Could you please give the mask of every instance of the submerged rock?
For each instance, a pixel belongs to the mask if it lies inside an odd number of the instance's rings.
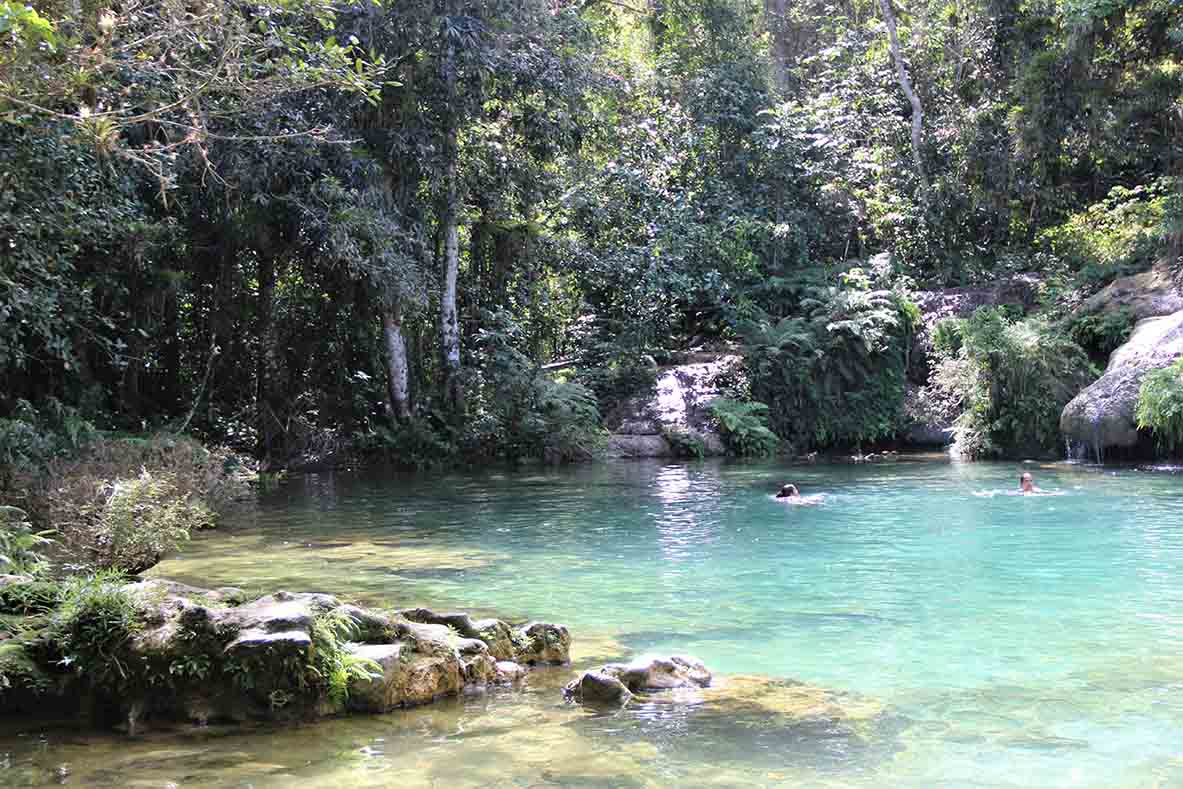
[[[1112,354],[1104,374],[1095,382],[1080,392],[1063,410],[1060,421],[1061,431],[1069,441],[1087,446],[1098,452],[1111,447],[1128,448],[1138,444],[1139,436],[1134,413],[1143,377],[1150,371],[1168,366],[1183,355],[1183,309],[1166,316],[1149,318],[1138,322],[1129,340]]]
[[[564,688],[564,695],[573,701],[594,706],[623,706],[633,697],[632,693],[619,678],[603,671],[587,671]]]
[[[602,669],[604,673],[617,678],[632,692],[637,692],[688,687],[706,687],[711,684],[712,674],[700,660],[687,656],[675,655],[667,657],[644,656],[626,664],[609,664]]]

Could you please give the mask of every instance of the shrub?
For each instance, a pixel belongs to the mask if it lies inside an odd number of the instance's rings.
[[[442,425],[438,428],[434,427],[428,419],[416,418],[405,423],[389,427],[378,423],[366,433],[355,436],[354,445],[360,452],[371,455],[377,455],[403,468],[414,469],[423,469],[443,466],[455,460],[457,448],[450,429]]]
[[[92,687],[114,693],[124,690],[132,680],[130,648],[131,639],[143,627],[143,612],[140,602],[123,590],[123,577],[117,573],[104,572],[92,576],[69,579],[63,587],[61,607],[50,625],[49,641],[58,652],[59,664],[81,676]]]
[[[1144,376],[1135,408],[1135,415],[1139,429],[1151,429],[1160,448],[1171,453],[1183,447],[1183,358],[1170,366],[1149,372]]]
[[[48,536],[52,531],[35,531],[24,511],[14,507],[0,506],[0,573],[37,575],[48,563],[43,551],[52,543]]]
[[[352,654],[347,649],[348,641],[358,633],[358,623],[347,614],[335,612],[319,615],[314,621],[310,633],[312,640],[311,661],[306,669],[308,676],[307,684],[317,689],[334,704],[342,704],[347,700],[349,684],[354,680],[367,680],[382,676],[382,669],[375,661]]]
[[[81,416],[77,409],[64,405],[55,399],[48,398],[39,412],[26,400],[18,400],[10,418],[0,419],[0,491],[11,487],[18,473],[22,472],[27,476],[35,475],[43,466],[55,458],[78,450],[98,436],[95,426]]]
[[[779,447],[780,440],[767,425],[768,405],[758,402],[743,402],[725,398],[719,398],[710,403],[709,410],[719,428],[725,444],[732,453],[743,456],[767,456],[775,453]]]
[[[814,288],[800,302],[800,314],[774,322],[767,318],[743,323],[752,396],[770,406],[770,427],[798,450],[876,440],[893,436],[901,425],[905,387],[905,372],[917,311],[902,295],[888,291],[874,291],[841,287]]]
[[[968,458],[1034,453],[1047,455],[1060,449],[1059,417],[1068,400],[1096,376],[1083,350],[1064,334],[1040,318],[1014,320],[999,308],[981,308],[959,328],[964,342],[956,354],[940,356],[930,383],[938,397],[957,404],[959,415],[954,425],[955,449]]]
[[[215,525],[217,518],[251,493],[250,482],[255,475],[234,455],[223,448],[207,448],[187,437],[157,435],[149,438],[107,438],[94,441],[78,457],[50,462],[37,488],[32,491],[31,506],[39,521],[55,525],[71,561],[84,567],[115,568],[134,573],[150,568],[166,552],[188,538],[190,530]]]
[[[666,427],[663,431],[663,437],[670,446],[675,457],[693,459],[701,459],[705,458],[706,448],[705,441],[701,436],[682,429]]]
[[[1092,359],[1099,362],[1106,360],[1111,353],[1127,341],[1133,330],[1136,320],[1133,311],[1124,307],[1113,311],[1087,314],[1079,316],[1070,323],[1069,331],[1073,340],[1088,352]]]
[[[553,380],[517,348],[520,339],[518,330],[508,317],[498,314],[489,319],[493,328],[482,332],[479,338],[482,364],[478,372],[477,390],[472,417],[461,443],[474,454],[499,454],[510,459],[526,457],[544,458],[549,461],[569,461],[590,459],[603,441],[598,404],[594,392],[580,383]]]

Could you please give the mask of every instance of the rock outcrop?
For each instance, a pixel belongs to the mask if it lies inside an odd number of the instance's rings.
[[[571,636],[564,626],[533,621],[516,627],[497,619],[472,619],[466,614],[413,609],[389,614],[342,603],[332,595],[279,592],[237,604],[245,596],[237,589],[206,590],[155,578],[126,585],[119,590],[142,620],[117,656],[125,673],[117,693],[83,671],[63,674],[59,690],[44,689],[78,705],[94,703],[104,709],[79,710],[109,720],[123,720],[133,731],[142,721],[154,719],[198,721],[307,718],[349,712],[383,712],[497,684],[516,684],[526,676],[527,667],[568,663]],[[49,651],[46,656],[48,670],[62,672]]]
[[[701,661],[689,656],[676,655],[667,657],[644,656],[627,663],[608,664],[598,670],[586,672],[565,687],[564,694],[570,700],[595,706],[620,706],[628,702],[634,694],[682,688],[704,688],[710,686],[712,679],[711,673]]]
[[[1183,310],[1183,295],[1179,292],[1169,271],[1160,265],[1140,274],[1118,278],[1083,303],[1078,311],[1082,314],[1114,312],[1123,309],[1129,310],[1136,321],[1165,316]]]
[[[708,413],[709,402],[721,396],[717,381],[743,364],[742,357],[734,354],[712,354],[659,370],[654,389],[650,393],[630,398],[606,417],[605,423],[610,432],[608,454],[625,458],[674,457],[685,452],[678,445],[697,444],[707,456],[723,455],[727,451]]]
[[[1139,434],[1134,414],[1142,379],[1150,371],[1168,366],[1183,355],[1183,309],[1169,315],[1147,318],[1138,322],[1129,340],[1112,354],[1104,373],[1098,380],[1080,392],[1063,410],[1060,422],[1061,431],[1069,441],[1088,448],[1094,456],[1100,456],[1107,448],[1128,448],[1139,444]]]

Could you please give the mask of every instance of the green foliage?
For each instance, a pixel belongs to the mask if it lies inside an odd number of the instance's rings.
[[[961,324],[962,347],[954,353],[946,352],[938,362],[932,379],[937,396],[956,402],[959,415],[955,423],[955,449],[967,457],[1014,456],[1028,454],[1052,455],[1060,451],[1059,417],[1068,400],[1096,376],[1083,350],[1057,328],[1040,318],[1012,319],[1001,308],[981,308]]]
[[[152,567],[167,553],[189,539],[191,531],[209,525],[213,516],[204,505],[190,500],[188,495],[179,493],[176,483],[168,477],[153,474],[145,470],[137,478],[108,481],[98,493],[104,499],[99,509],[92,515],[93,521],[81,530],[72,525],[63,532],[74,546],[85,545],[91,553],[90,563],[99,568],[116,569],[135,574]]]
[[[186,539],[192,530],[209,527],[223,514],[252,493],[249,482],[254,476],[236,455],[222,448],[208,448],[187,437],[159,435],[143,439],[104,439],[92,442],[80,456],[53,462],[33,492],[32,505],[39,521],[56,525],[71,562],[86,568],[117,568],[133,574],[144,571]]]
[[[1104,200],[1092,204],[1069,217],[1063,224],[1047,229],[1040,234],[1039,241],[1070,271],[1077,272],[1087,286],[1094,289],[1116,277],[1148,269],[1161,254],[1165,246],[1168,207],[1180,189],[1176,178],[1163,177],[1131,188],[1115,185]]]
[[[71,578],[63,586],[61,607],[54,616],[50,627],[49,638],[53,648],[60,654],[59,664],[83,678],[91,687],[113,693],[120,693],[136,680],[129,642],[143,627],[143,612],[140,602],[123,590],[124,579],[119,573],[100,573],[92,576]]]
[[[1149,372],[1143,378],[1135,409],[1135,416],[1139,429],[1151,430],[1161,450],[1173,453],[1183,447],[1183,359],[1169,366]]]
[[[674,456],[679,458],[700,460],[704,458],[706,453],[706,447],[705,442],[701,435],[677,428],[666,428],[662,435],[669,445]]]
[[[347,701],[349,684],[355,680],[367,680],[382,677],[382,668],[374,661],[351,654],[347,648],[348,640],[358,634],[358,623],[345,613],[330,613],[319,616],[314,620],[310,633],[312,639],[311,662],[306,669],[312,685],[316,685],[329,701],[336,704],[343,704]]]
[[[48,398],[38,411],[28,401],[18,400],[10,418],[0,420],[0,490],[5,490],[19,473],[27,479],[34,475],[52,459],[76,452],[96,438],[98,434],[93,424],[82,417],[78,409],[65,405],[54,398]]]
[[[1117,310],[1080,315],[1071,321],[1069,328],[1070,337],[1088,353],[1091,359],[1103,364],[1113,352],[1127,341],[1135,326],[1136,318],[1132,310],[1123,307]]]
[[[915,315],[901,305],[909,303],[891,292],[849,288],[808,288],[799,305],[806,314],[785,318],[773,324],[766,320],[744,324],[753,397],[770,405],[772,429],[799,451],[835,445],[851,445],[893,436],[902,418],[906,359]]]
[[[456,444],[450,437],[451,431],[446,427],[434,428],[430,419],[416,418],[405,423],[389,427],[379,424],[366,434],[357,436],[354,441],[357,449],[364,453],[382,458],[402,468],[417,469],[438,468],[456,460]]]
[[[742,456],[766,456],[774,454],[779,446],[780,440],[767,425],[768,408],[767,404],[756,402],[742,402],[726,398],[719,398],[710,403],[709,410],[719,428],[724,441],[731,453]]]
[[[28,520],[25,512],[15,507],[0,505],[0,574],[38,575],[48,563],[44,551],[53,541],[49,537],[53,531],[36,531]]]
[[[492,454],[500,452],[510,459],[532,457],[557,462],[589,459],[596,452],[602,439],[599,408],[594,393],[580,383],[557,381],[548,376],[515,345],[520,339],[517,328],[505,315],[491,317],[494,328],[484,330],[479,337],[479,347],[482,352],[477,405],[464,442],[480,453]]]

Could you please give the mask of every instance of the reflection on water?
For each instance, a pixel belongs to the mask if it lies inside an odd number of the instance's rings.
[[[1183,786],[1183,501],[1176,475],[1064,465],[1034,469],[1039,487],[1064,493],[1055,497],[974,496],[1018,486],[1014,465],[904,463],[875,467],[622,463],[564,470],[417,476],[312,475],[269,493],[258,511],[195,543],[155,572],[199,584],[328,591],[375,603],[430,606],[563,621],[571,627],[580,666],[656,650],[694,653],[722,676],[719,689],[647,699],[611,716],[565,705],[558,692],[571,670],[534,673],[527,693],[494,693],[393,714],[288,728],[180,730],[134,740],[12,723],[0,738],[0,785],[355,786]],[[827,495],[824,507],[783,507],[769,496],[785,480]]]

